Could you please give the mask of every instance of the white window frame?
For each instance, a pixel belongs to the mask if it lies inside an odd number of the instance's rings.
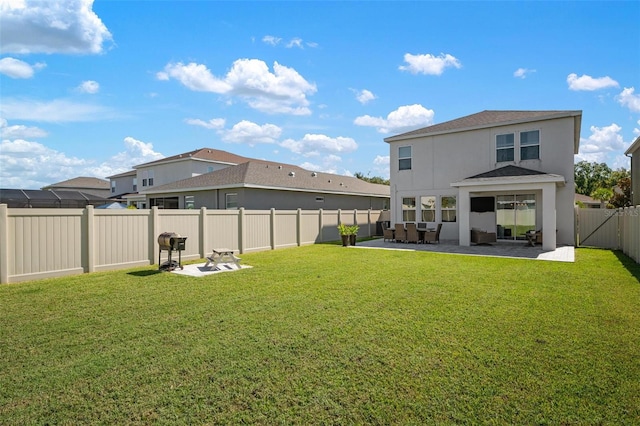
[[[437,197],[432,195],[420,196],[420,203],[421,213],[420,217],[422,222],[436,222],[436,211]]]
[[[495,134],[495,157],[496,163],[506,163],[515,161],[515,132],[509,132],[507,133]],[[498,138],[503,137],[512,136],[511,146],[499,146]],[[512,158],[507,160],[501,160],[498,154],[501,151],[506,151],[511,149],[512,154]]]
[[[416,222],[416,197],[402,197],[402,218],[403,222]]]
[[[440,209],[441,211],[441,222],[453,223],[457,222],[457,197],[454,195],[446,195],[441,197]],[[453,207],[445,207],[443,200],[445,199],[453,199],[454,201]],[[453,220],[450,220],[448,212],[453,212],[454,216]],[[446,216],[446,221],[445,219]]]
[[[237,193],[229,193],[225,194],[225,208],[228,209],[238,209]]]
[[[520,161],[535,160],[540,160],[540,129],[535,129],[533,130],[521,131],[519,135],[519,145]],[[537,153],[537,157],[533,158],[523,158],[523,149],[531,147],[537,147],[538,149]],[[534,133],[534,131],[538,135],[536,143],[523,143],[522,138],[524,134],[530,133]]]
[[[398,147],[398,171],[407,170],[412,170],[412,146],[408,146],[402,146]],[[406,152],[408,149],[408,157]],[[408,162],[408,167],[406,166]]]

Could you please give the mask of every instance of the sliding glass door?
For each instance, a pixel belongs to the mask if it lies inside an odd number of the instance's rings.
[[[497,221],[497,235],[499,239],[503,239],[512,240],[525,238],[524,234],[530,230],[535,230],[536,210],[536,205],[535,194],[521,194],[519,195],[500,195],[496,197],[497,205],[496,219]]]

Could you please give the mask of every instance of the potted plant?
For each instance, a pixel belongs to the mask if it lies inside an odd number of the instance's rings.
[[[337,227],[342,240],[342,244],[343,246],[347,246],[349,245],[350,235],[350,229],[351,227],[342,223],[340,223]]]
[[[355,246],[356,244],[357,232],[358,234],[359,226],[357,225],[353,225],[348,227],[349,228],[349,232],[350,244]]]

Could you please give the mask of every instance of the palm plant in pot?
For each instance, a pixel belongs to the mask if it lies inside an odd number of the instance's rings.
[[[358,234],[359,226],[357,225],[353,225],[348,227],[349,228],[349,232],[350,244],[355,246],[356,244],[357,232]]]
[[[348,246],[350,241],[350,234],[351,230],[350,229],[351,227],[345,224],[341,223],[337,226],[337,228],[342,240],[342,245],[344,246]]]

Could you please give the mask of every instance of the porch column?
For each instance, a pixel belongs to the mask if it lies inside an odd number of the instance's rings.
[[[557,227],[556,222],[556,188],[555,183],[545,183],[542,187],[542,246],[543,250],[556,250],[556,231]]]
[[[459,246],[470,246],[470,193],[468,189],[464,187],[460,187],[458,190],[458,212],[459,234]]]

